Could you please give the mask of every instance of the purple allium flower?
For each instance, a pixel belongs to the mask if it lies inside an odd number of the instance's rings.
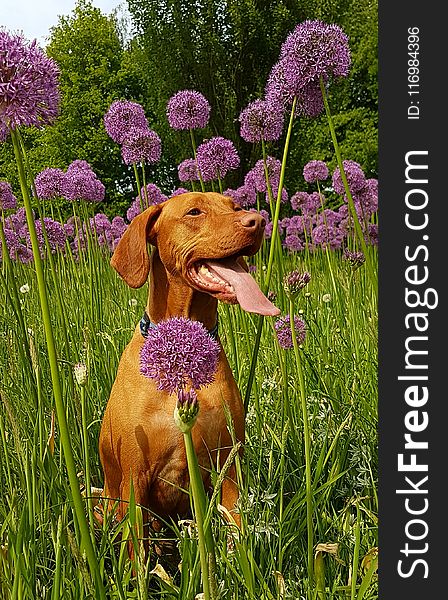
[[[236,169],[240,163],[240,159],[233,143],[229,140],[218,136],[211,139],[201,144],[197,149],[197,162],[200,173],[204,182],[219,179],[223,179],[229,170]]]
[[[119,216],[115,216],[111,222],[111,233],[114,241],[118,242],[127,228],[127,225],[123,217]]]
[[[190,193],[190,190],[180,187],[176,189],[170,194],[170,198],[173,197],[184,194],[185,193]]]
[[[144,130],[148,130],[148,123],[142,106],[135,102],[124,100],[117,100],[112,103],[104,117],[104,123],[107,134],[117,143],[122,144],[132,129],[135,128]]]
[[[210,110],[210,105],[206,98],[201,93],[191,90],[184,90],[178,92],[171,97],[167,105],[167,115],[169,124],[173,129],[182,130],[201,128],[205,128],[209,120]]]
[[[322,225],[335,226],[339,225],[341,219],[341,215],[336,211],[330,209],[326,209],[315,216],[314,221],[314,225],[317,226]]]
[[[309,194],[305,202],[301,205],[302,214],[307,217],[312,216],[310,215],[315,215],[317,211],[321,208],[325,201],[323,195],[316,192],[312,192],[314,193]]]
[[[62,181],[61,191],[63,196],[67,199],[72,201],[83,200],[91,202],[99,202],[103,200],[105,195],[105,187],[102,183],[90,169],[69,167],[66,172]]]
[[[140,368],[142,375],[157,380],[158,388],[172,393],[190,386],[195,389],[209,384],[213,381],[217,367],[220,350],[219,344],[211,337],[202,323],[186,319],[182,317],[175,317],[158,323],[157,327],[150,329],[141,351],[140,362]]]
[[[360,165],[354,161],[348,160],[343,160],[343,166],[350,192],[353,194],[361,190],[366,185],[366,179],[363,171]],[[336,168],[333,174],[332,183],[333,188],[336,193],[343,195],[345,194],[345,189],[342,181],[340,169]]]
[[[56,253],[58,249],[61,250],[65,248],[66,236],[63,225],[57,221],[45,216],[44,221],[45,230],[48,240],[49,247],[52,254]],[[35,227],[41,255],[43,258],[45,255],[46,248],[42,224],[42,221],[39,219],[35,221]],[[27,245],[31,250],[31,241],[28,227],[24,227],[21,234],[26,238]]]
[[[199,176],[197,164],[195,159],[189,158],[181,162],[178,166],[178,177],[181,182],[186,182],[197,181],[199,180]]]
[[[70,172],[73,170],[81,170],[88,171],[94,174],[92,166],[87,162],[87,161],[79,159],[75,159],[77,160],[72,161],[68,167],[67,166],[66,172]]]
[[[341,247],[344,236],[340,228],[333,226],[323,224],[316,227],[312,230],[312,242],[317,245],[320,245],[324,248],[328,246],[332,249],[337,249]]]
[[[337,25],[324,23],[317,20],[307,20],[299,24],[295,28],[287,37],[281,48],[280,59],[290,61],[302,83],[302,87],[308,83],[318,81],[321,76],[326,79],[330,76],[339,77],[346,77],[349,72],[351,60],[348,38],[341,28]]]
[[[13,193],[11,185],[6,181],[0,181],[0,210],[15,209],[17,205],[17,199]]]
[[[284,107],[285,108],[293,102],[294,97],[297,97],[296,109],[296,113],[309,117],[314,117],[319,115],[322,111],[324,107],[322,94],[319,82],[311,82],[303,85],[299,75],[294,65],[290,61],[282,60],[274,65],[269,76],[265,91],[266,99],[270,102]]]
[[[246,174],[244,181],[245,186],[254,188],[258,192],[267,192],[267,188],[266,177],[263,159],[259,159],[252,169]],[[271,156],[267,156],[266,161],[266,166],[270,183],[272,187],[279,182],[281,167],[281,162],[277,159]]]
[[[34,258],[33,254],[31,249],[29,248],[24,244],[20,243],[17,247],[15,251],[16,259],[20,261],[21,263],[26,264],[33,262]]]
[[[297,294],[308,284],[311,279],[310,273],[306,271],[302,272],[297,270],[293,270],[285,275],[283,279],[283,283],[286,293],[293,296]]]
[[[151,164],[156,163],[160,160],[161,154],[161,140],[157,133],[149,129],[143,129],[132,127],[127,134],[122,146],[121,152],[123,160],[127,165],[145,162]]]
[[[302,236],[304,233],[306,227],[307,231],[310,227],[309,219],[305,219],[302,215],[294,215],[290,217],[285,227],[287,235],[295,235]]]
[[[278,182],[273,182],[271,186],[271,189],[274,202],[275,203],[277,198],[278,192]],[[281,194],[281,201],[284,205],[288,202],[289,197],[286,189],[283,186]],[[266,203],[270,204],[270,200],[268,191],[265,196]]]
[[[245,141],[254,143],[264,141],[275,141],[279,139],[282,133],[284,120],[284,114],[281,106],[277,104],[264,100],[259,99],[250,103],[240,114],[239,119],[241,126],[240,135]]]
[[[364,186],[354,194],[354,201],[357,212],[362,219],[367,219],[378,210],[378,183],[377,179],[367,179]]]
[[[327,166],[325,162],[318,160],[309,161],[304,167],[303,172],[304,179],[308,183],[314,183],[317,181],[322,181],[327,179],[329,175],[329,171]]]
[[[378,225],[374,223],[368,223],[367,230],[367,235],[365,235],[366,242],[371,244],[374,245],[378,245]]]
[[[296,234],[287,234],[283,243],[284,247],[288,249],[287,250],[291,252],[295,252],[303,250],[305,246],[303,242],[300,237]]]
[[[296,192],[293,196],[291,196],[290,202],[293,209],[293,210],[297,211],[302,210],[302,207],[306,205],[308,201],[309,195],[308,193],[303,191],[298,191],[300,192]]]
[[[293,344],[290,320],[290,315],[287,315],[276,320],[274,326],[280,346],[284,349],[289,349],[293,348]],[[306,336],[306,326],[303,320],[296,316],[294,318],[294,326],[297,342],[300,346],[304,341]]]
[[[79,216],[72,216],[67,219],[67,222],[63,226],[65,234],[67,238],[73,238],[76,234],[76,233],[82,229],[82,222]]]
[[[19,233],[21,229],[27,222],[26,215],[25,207],[21,207],[14,213],[8,216],[6,220],[6,227],[7,227],[13,230],[17,233]],[[33,218],[35,218],[35,212],[32,210]]]
[[[59,113],[59,103],[60,97],[58,87],[59,68],[53,59],[49,58],[37,45],[36,39],[29,44],[22,35],[12,34],[0,28],[0,122],[9,129],[14,129],[20,126],[40,126],[52,123]]]
[[[146,187],[141,189],[141,197],[137,196],[129,208],[126,215],[129,222],[136,216],[142,212],[142,206],[144,210],[150,206],[158,204],[167,200],[167,198],[155,184],[149,183]]]
[[[35,183],[37,194],[40,199],[50,199],[62,196],[62,187],[65,174],[61,169],[55,168],[46,168],[35,176]]]
[[[365,261],[365,257],[363,253],[359,251],[350,251],[347,247],[343,253],[342,257],[347,261],[354,270],[358,269]]]
[[[107,216],[103,213],[96,213],[89,221],[89,226],[91,231],[97,238],[99,245],[102,246],[108,245],[112,240],[111,228],[111,224]]]
[[[225,190],[223,194],[226,196],[230,196],[238,205],[244,208],[248,208],[256,205],[256,191],[254,188],[243,185],[235,190],[229,189]]]
[[[16,258],[16,252],[20,244],[19,236],[17,234],[14,230],[5,227],[4,231],[6,242],[6,246],[8,250],[9,257],[13,260]],[[2,260],[3,245],[0,241],[0,260]]]
[[[9,133],[9,131],[5,123],[3,123],[0,119],[0,143],[1,143],[5,142],[8,137]]]

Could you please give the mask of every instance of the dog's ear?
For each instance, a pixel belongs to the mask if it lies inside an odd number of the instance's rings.
[[[150,267],[150,260],[147,246],[147,242],[154,243],[154,227],[163,207],[163,203],[150,207],[133,219],[118,243],[110,262],[111,265],[131,288],[140,288],[147,280]]]

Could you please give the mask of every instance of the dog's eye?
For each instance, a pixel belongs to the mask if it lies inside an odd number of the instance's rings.
[[[239,206],[237,204],[234,208],[235,211],[240,211],[243,209]]]
[[[194,208],[190,210],[185,214],[192,216],[197,216],[201,214],[201,213],[200,209],[196,208]]]

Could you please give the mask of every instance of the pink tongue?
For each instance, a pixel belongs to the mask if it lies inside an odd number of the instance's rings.
[[[242,309],[248,312],[256,313],[268,316],[275,316],[280,314],[280,310],[271,303],[262,292],[253,277],[247,272],[235,260],[230,259],[217,262],[209,260],[206,264],[208,268],[216,273],[223,279],[233,286],[239,303]]]

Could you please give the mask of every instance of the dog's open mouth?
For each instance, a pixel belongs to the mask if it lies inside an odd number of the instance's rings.
[[[270,302],[263,293],[254,279],[238,262],[236,257],[229,257],[219,260],[207,259],[194,263],[189,270],[189,275],[197,288],[212,295],[225,302],[232,303],[239,303],[242,309],[250,312],[268,316],[274,316],[280,314],[280,310]]]

